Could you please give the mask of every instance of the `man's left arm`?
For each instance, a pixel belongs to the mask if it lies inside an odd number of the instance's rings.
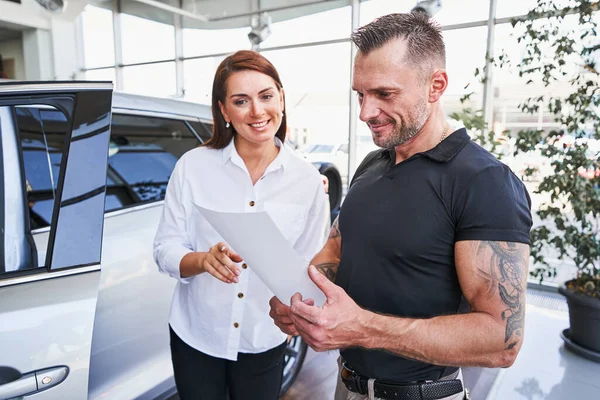
[[[343,290],[315,272],[309,274],[328,297],[324,308],[311,307],[301,302],[301,298],[298,294],[292,300],[293,319],[297,329],[310,346],[319,351],[357,346],[370,349],[382,349],[405,357],[439,365],[458,366],[508,367],[514,362],[522,343],[524,326],[526,279],[528,268],[529,246],[525,244],[495,241],[461,241],[455,244],[455,259],[459,281],[464,294],[471,306],[471,311],[465,314],[441,316],[427,319],[417,319],[380,315],[361,309]]]

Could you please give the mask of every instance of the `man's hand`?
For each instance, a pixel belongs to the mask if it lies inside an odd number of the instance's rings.
[[[274,321],[275,325],[280,328],[281,331],[289,335],[295,336],[299,335],[299,334],[295,327],[293,322],[290,317],[290,307],[282,303],[278,298],[274,296],[271,299],[269,303],[271,308],[269,314]],[[311,299],[307,299],[303,302],[309,306],[314,306],[314,301]]]
[[[301,294],[297,293],[291,298],[291,305],[288,315],[295,329],[302,337],[307,344],[316,351],[325,351],[359,345],[361,337],[361,319],[368,318],[367,313],[362,309],[348,296],[344,290],[330,281],[312,265],[308,269],[310,278],[324,293],[327,299],[322,308],[309,305],[302,300]]]

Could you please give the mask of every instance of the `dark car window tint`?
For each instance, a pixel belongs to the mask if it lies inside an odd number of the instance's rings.
[[[186,152],[199,145],[199,142],[183,121],[138,116],[122,115],[115,114],[112,119],[111,136],[109,151],[109,169],[107,179],[107,188],[106,211],[111,211],[133,204],[160,200],[164,198],[167,183],[178,159]]]
[[[16,107],[15,112],[22,152],[26,183],[26,187],[30,212],[30,221],[31,229],[41,228],[50,225],[56,189],[66,133],[68,129],[67,117],[59,110],[47,107]]]
[[[211,138],[213,130],[213,125],[208,123],[204,123],[196,121],[190,121],[190,124],[192,127],[201,138],[203,142],[207,141]]]

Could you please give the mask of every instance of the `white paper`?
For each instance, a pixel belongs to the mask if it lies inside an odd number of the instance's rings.
[[[308,275],[308,265],[295,251],[276,226],[267,212],[241,213],[225,213],[206,209],[195,204],[195,206],[210,224],[224,240],[230,246],[243,258],[245,263],[253,270],[282,303],[289,305],[291,297],[298,292],[302,294],[303,299],[312,298],[317,306],[322,306],[326,299],[325,295],[312,281]]]

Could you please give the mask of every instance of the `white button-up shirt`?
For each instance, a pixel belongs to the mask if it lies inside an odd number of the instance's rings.
[[[184,342],[203,353],[220,358],[236,360],[238,352],[247,353],[264,352],[281,344],[287,337],[274,324],[269,315],[269,301],[273,294],[253,271],[252,266],[239,263],[240,270],[239,283],[226,284],[207,273],[181,279],[179,266],[182,257],[193,251],[208,252],[210,247],[223,240],[192,204],[222,212],[250,212],[267,211],[281,232],[307,264],[324,244],[324,230],[327,210],[326,197],[320,175],[315,167],[275,139],[280,151],[261,178],[253,186],[248,171],[233,142],[221,150],[202,147],[191,150],[180,158],[170,178],[166,193],[163,212],[154,243],[154,258],[160,270],[177,279],[170,315],[170,326]]]

